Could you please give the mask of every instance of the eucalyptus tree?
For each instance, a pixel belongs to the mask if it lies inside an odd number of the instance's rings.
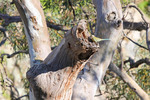
[[[80,20],[77,25],[73,26],[65,35],[63,39],[59,45],[53,50],[51,50],[50,41],[45,19],[43,11],[39,0],[13,0],[19,12],[24,25],[25,32],[29,47],[30,61],[31,67],[27,73],[27,77],[29,81],[30,85],[30,99],[33,100],[71,100],[69,99],[76,100],[92,100],[96,99],[95,95],[97,90],[101,84],[104,76],[109,65],[114,68],[112,61],[113,53],[117,47],[118,43],[121,38],[123,27],[123,21],[122,8],[119,0],[92,0],[96,8],[97,14],[97,22],[95,32],[95,36],[100,38],[109,39],[109,41],[102,41],[97,43],[91,39],[91,35],[87,29],[87,20]],[[148,100],[148,95],[143,91],[139,95],[142,100]]]

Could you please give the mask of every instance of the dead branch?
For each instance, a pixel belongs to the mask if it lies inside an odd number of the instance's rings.
[[[94,54],[84,68],[83,72],[81,72],[78,76],[78,78],[74,86],[73,94],[72,96],[73,100],[94,100],[94,97],[96,93],[97,88],[98,88],[102,81],[106,71],[112,59],[112,55],[117,46],[118,43],[121,38],[121,33],[123,28],[122,15],[122,11],[121,7],[120,0],[93,0],[94,3],[96,7],[97,13],[97,22],[96,27],[95,34],[97,37],[110,39],[110,41],[104,41],[100,42],[100,47],[98,51],[99,52],[94,53]]]
[[[128,84],[128,85],[141,99],[142,100],[149,100],[149,97],[147,93],[133,80],[126,72],[127,71],[122,70],[124,69],[120,70],[115,64],[111,63],[109,66],[109,70],[114,72],[115,73],[121,78],[122,78],[123,81]]]

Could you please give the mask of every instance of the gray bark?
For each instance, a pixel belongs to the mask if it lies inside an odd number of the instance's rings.
[[[98,37],[103,38],[107,38],[111,40],[109,41],[104,41],[99,43],[100,47],[98,51],[99,52],[94,53],[94,54],[84,68],[84,73],[79,74],[75,84],[74,87],[73,93],[72,100],[93,100],[96,93],[96,91],[101,82],[110,63],[112,59],[113,53],[117,46],[118,42],[121,37],[122,29],[123,29],[121,5],[119,0],[95,0],[93,1],[96,7],[97,13],[97,23],[95,35]]]

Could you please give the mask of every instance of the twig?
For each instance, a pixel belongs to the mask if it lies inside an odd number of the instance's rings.
[[[88,21],[89,19],[89,15],[87,13],[82,7],[81,4],[79,4],[81,8],[87,19]],[[89,21],[90,31],[91,29],[91,34],[94,35],[94,33],[92,27],[91,22]]]
[[[139,30],[137,31],[145,30],[146,29],[145,24],[141,23],[131,22],[124,21],[123,26],[124,24],[124,29]],[[13,22],[21,22],[21,20],[20,16],[11,16],[4,14],[0,14],[0,18],[5,20],[6,24],[3,25],[6,26]],[[69,29],[62,25],[57,25],[53,23],[52,23],[47,20],[46,23],[47,21],[47,26],[50,28],[57,30],[64,31],[65,32],[69,30]],[[90,27],[91,31],[92,35],[93,34],[92,27],[95,27],[95,24],[91,25],[91,22],[89,22]],[[84,12],[85,14],[88,20],[88,18],[89,18],[85,11],[82,9],[83,10],[83,14]]]
[[[8,38],[8,34],[6,33],[6,29],[2,27],[0,27],[0,31],[2,31],[4,35],[4,36],[1,42],[0,41],[0,46],[1,46],[5,43]]]
[[[141,45],[134,41],[130,38],[123,32],[124,36],[132,42],[140,47],[144,49],[149,50],[149,49]]]
[[[145,24],[148,24],[144,17],[144,15],[140,9],[135,5],[129,5],[129,8],[133,7],[134,8],[141,14],[141,18],[144,20]]]
[[[64,31],[65,32],[69,30],[69,28],[68,30],[65,26],[61,25],[57,25],[48,21],[47,22],[46,20],[47,24],[48,27],[59,31],[60,29],[60,31]]]
[[[8,58],[10,58],[18,54],[23,53],[28,54],[28,50],[21,50],[23,51],[18,51],[11,54],[5,54],[7,53],[1,54],[0,59],[1,57],[3,61],[3,57],[6,56]]]
[[[144,64],[150,65],[150,59],[148,58],[141,59],[135,62],[134,60],[129,58],[128,60],[124,61],[124,65],[125,64],[129,62],[130,64],[130,70],[132,68],[136,68],[140,65],[146,63]],[[121,66],[121,65],[122,64],[118,65]],[[120,67],[119,66],[119,68],[120,68]]]
[[[120,53],[121,65],[119,66],[122,71],[124,64],[123,58],[122,45],[121,46],[123,39],[119,41],[118,46],[121,48],[119,49],[118,49]]]
[[[20,100],[24,97],[28,97],[30,95],[27,94],[22,96],[21,96],[17,98],[16,99],[16,100]]]
[[[74,20],[74,22],[76,18],[74,17],[76,17],[75,12],[75,11],[72,4],[70,0],[68,0],[69,4],[70,5],[72,10],[73,10]]]
[[[149,32],[149,28],[147,28],[146,31],[146,38],[147,46],[150,52],[150,37]],[[148,27],[149,27],[149,26],[148,25]]]

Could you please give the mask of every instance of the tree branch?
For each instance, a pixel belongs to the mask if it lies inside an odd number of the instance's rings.
[[[75,12],[75,11],[70,0],[68,0],[69,4],[70,5],[72,10],[73,10],[74,20],[74,22],[76,18],[74,17],[76,17]]]
[[[4,35],[4,36],[1,42],[0,41],[0,46],[1,46],[5,43],[8,38],[8,34],[6,33],[6,29],[2,27],[0,27],[0,31],[2,31]]]
[[[22,96],[21,96],[17,98],[16,99],[16,100],[20,100],[25,97],[29,97],[29,95],[27,94]]]
[[[150,35],[148,34],[149,30],[150,26],[149,28],[150,24],[150,23],[148,23],[145,19],[143,12],[135,5],[131,4],[133,5],[128,5],[126,8],[134,8],[140,13],[141,17],[142,18],[144,22],[142,26],[141,27],[145,27],[146,33],[146,41],[147,43],[148,49],[150,52]],[[138,29],[141,29],[138,25],[136,25],[140,28]],[[126,10],[127,10],[128,9],[126,9]],[[143,25],[144,25],[145,26],[143,26]]]
[[[150,52],[150,30],[149,32],[150,24],[146,30],[146,38],[147,46]]]
[[[89,15],[87,13],[82,7],[81,4],[79,4],[82,10],[85,15],[85,16],[87,19],[88,21],[89,19]],[[91,34],[93,34],[94,36],[93,28],[90,21],[89,21],[90,31],[91,29]]]
[[[140,9],[134,5],[129,5],[130,9],[132,7],[136,9],[141,15],[142,19],[143,19],[146,26],[146,30],[145,28],[146,32],[146,41],[148,48],[149,52],[150,50],[150,35],[148,34],[149,30],[150,26],[149,28],[150,24],[150,23],[149,23],[145,20],[144,15]]]
[[[135,62],[130,64],[130,68],[135,68],[144,63],[147,63],[145,64],[150,65],[150,59],[146,58],[145,59],[141,59]]]
[[[134,41],[130,38],[123,32],[123,35],[133,43],[142,48],[146,50],[150,50],[149,49],[141,45]]]
[[[120,70],[115,64],[111,63],[109,66],[109,70],[114,72],[115,73],[121,78],[122,78],[123,81],[128,84],[128,85],[141,99],[142,100],[149,100],[149,97],[147,93],[146,95],[146,92],[132,79],[124,70]]]
[[[124,29],[135,30],[139,31],[146,30],[147,29],[147,25],[145,23],[139,22],[134,22],[124,21],[123,23]]]
[[[127,7],[132,8],[132,7],[135,8],[141,15],[141,17],[145,23],[146,24],[148,25],[148,22],[145,20],[143,12],[135,5],[130,5]]]
[[[121,7],[120,0],[93,0],[94,3],[96,7],[97,13],[97,21],[95,34],[97,37],[110,39],[110,41],[103,41],[99,43],[100,45],[100,49],[99,47],[98,52],[94,53],[92,57],[91,57],[89,61],[84,68],[82,72],[78,75],[78,79],[76,81],[75,86],[74,84],[73,97],[72,95],[73,100],[94,100],[94,97],[96,93],[97,88],[98,88],[102,81],[108,67],[112,59],[112,57],[113,53],[117,46],[118,42],[121,38],[121,33],[123,28],[122,15],[122,11]]]
[[[135,61],[130,59],[125,61],[124,62],[125,65],[127,63],[130,62],[130,70],[132,68],[136,68],[140,65],[146,63],[144,64],[150,65],[150,59],[148,58],[143,58],[145,59],[141,59],[135,62],[133,62]],[[120,64],[120,66],[121,66],[121,65]],[[120,67],[119,66],[119,68],[120,68]]]
[[[21,22],[21,20],[20,16],[10,16],[6,14],[1,14],[0,12],[0,19],[4,19],[5,21],[5,23],[1,26],[7,26],[11,23],[16,22]]]
[[[45,22],[47,22],[47,26],[50,28],[55,29],[53,30],[57,30],[60,31],[58,30],[66,32],[69,30],[66,26],[61,25],[57,25],[48,21]]]
[[[1,14],[0,12],[0,19],[4,19],[5,21],[5,23],[1,26],[7,26],[11,23],[16,22],[21,22],[21,20],[20,16],[10,16],[6,14]],[[68,28],[62,25],[57,25],[53,23],[52,23],[47,20],[46,22],[48,27],[53,29],[58,30],[65,31],[65,32],[69,30]]]
[[[20,50],[22,51],[13,52],[15,53],[9,54],[5,53],[1,54],[0,58],[2,58],[3,59],[5,55],[8,59],[9,58],[14,57],[16,55],[22,53],[28,54],[28,50]]]

